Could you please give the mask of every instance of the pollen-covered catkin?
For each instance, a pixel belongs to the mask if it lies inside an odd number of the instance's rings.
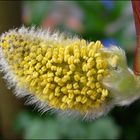
[[[78,112],[82,114],[99,113],[99,115],[105,111],[107,105],[109,105],[112,100],[112,94],[107,86],[104,85],[103,81],[105,78],[110,76],[110,80],[114,75],[113,70],[117,69],[120,54],[124,55],[121,50],[115,48],[111,50],[104,48],[100,41],[92,42],[88,42],[82,39],[74,38],[76,39],[69,39],[62,36],[56,35],[58,34],[51,35],[44,33],[31,30],[25,28],[17,30],[13,30],[8,32],[4,34],[0,37],[0,56],[6,64],[2,65],[9,67],[6,70],[10,71],[14,77],[14,81],[16,81],[16,87],[23,89],[26,89],[28,95],[34,96],[37,100],[44,103],[49,107],[57,110],[70,111],[74,111]],[[124,66],[121,60],[121,66]],[[114,82],[114,78],[113,81],[109,86]],[[114,69],[110,69],[111,66]],[[110,81],[108,80],[106,83]]]

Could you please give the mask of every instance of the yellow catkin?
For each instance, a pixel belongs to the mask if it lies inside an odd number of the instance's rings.
[[[103,46],[100,41],[88,43],[84,40],[76,40],[68,44],[63,41],[58,43],[57,41],[45,41],[39,38],[32,40],[31,37],[27,38],[24,34],[16,33],[10,33],[5,35],[0,43],[1,48],[2,47],[4,54],[11,69],[20,83],[19,86],[24,86],[40,100],[45,101],[49,104],[48,105],[58,109],[67,110],[67,109],[76,110],[83,113],[93,110],[91,109],[99,108],[102,103],[106,103],[110,95],[109,91],[102,86],[102,80],[108,73],[107,59],[105,57],[102,53],[101,49]],[[118,57],[114,57],[111,65],[115,65]]]

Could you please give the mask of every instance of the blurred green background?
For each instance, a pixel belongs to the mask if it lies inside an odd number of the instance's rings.
[[[96,1],[23,1],[18,3],[14,2],[10,3],[9,7],[15,9],[19,7],[20,16],[18,16],[20,19],[12,17],[10,18],[11,22],[11,26],[9,22],[5,23],[0,19],[1,28],[5,25],[10,25],[2,28],[1,32],[8,28],[12,27],[16,27],[16,24],[11,20],[20,20],[18,26],[24,25],[31,26],[41,27],[45,29],[49,28],[50,30],[54,31],[59,30],[59,31],[68,33],[71,35],[76,35],[87,40],[101,40],[103,44],[107,47],[111,44],[117,45],[123,48],[126,52],[127,57],[128,61],[128,65],[132,68],[133,64],[133,60],[135,43],[135,30],[132,9],[130,1],[114,1],[100,0]],[[2,104],[3,97],[2,93],[6,90],[0,90],[1,97],[0,112],[0,138],[11,138],[34,139],[60,139],[64,138],[71,139],[134,139],[140,139],[140,102],[137,101],[129,106],[125,107],[116,107],[106,115],[92,121],[86,121],[82,118],[78,118],[63,116],[59,116],[54,113],[50,112],[44,113],[43,115],[33,106],[24,106],[23,103],[25,99],[19,99],[16,101],[21,103],[15,103],[14,107],[12,102],[8,105],[10,99],[6,97],[4,102]],[[8,11],[8,0],[5,5],[0,1],[0,5],[4,5],[7,9],[6,13],[1,11],[0,17],[6,18],[11,13]],[[7,91],[11,93],[4,92],[6,94],[12,94],[12,91]],[[15,107],[20,106],[15,112]],[[14,116],[11,120],[11,114],[14,114]],[[8,18],[4,20],[8,22]],[[6,113],[12,111],[14,111],[11,113]],[[7,125],[9,121],[10,125]]]

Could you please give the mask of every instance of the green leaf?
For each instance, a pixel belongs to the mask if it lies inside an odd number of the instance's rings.
[[[94,121],[89,127],[88,132],[89,130],[89,134],[88,138],[91,139],[91,138],[94,139],[115,139],[119,137],[120,133],[120,128],[119,128],[111,117],[103,117],[105,118],[101,118],[99,119]]]

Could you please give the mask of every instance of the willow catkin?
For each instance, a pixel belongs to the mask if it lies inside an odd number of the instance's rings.
[[[84,115],[89,116],[96,117],[108,111],[113,106],[114,98],[116,98],[112,92],[111,84],[113,84],[113,81],[110,82],[114,76],[114,73],[120,64],[120,67],[125,67],[126,64],[124,55],[122,50],[116,47],[108,49],[104,48],[100,41],[92,42],[88,42],[82,39],[74,38],[67,38],[63,35],[55,33],[51,35],[49,32],[40,30],[28,29],[23,27],[23,28],[16,30],[11,30],[1,36],[0,45],[1,61],[1,65],[6,74],[6,79],[8,79],[10,85],[15,86],[15,92],[17,96],[24,96],[29,95],[32,103],[36,102],[42,109],[46,110],[51,108],[60,111],[69,112],[73,112]],[[132,73],[133,84],[136,81]],[[129,75],[131,75],[128,71]]]

